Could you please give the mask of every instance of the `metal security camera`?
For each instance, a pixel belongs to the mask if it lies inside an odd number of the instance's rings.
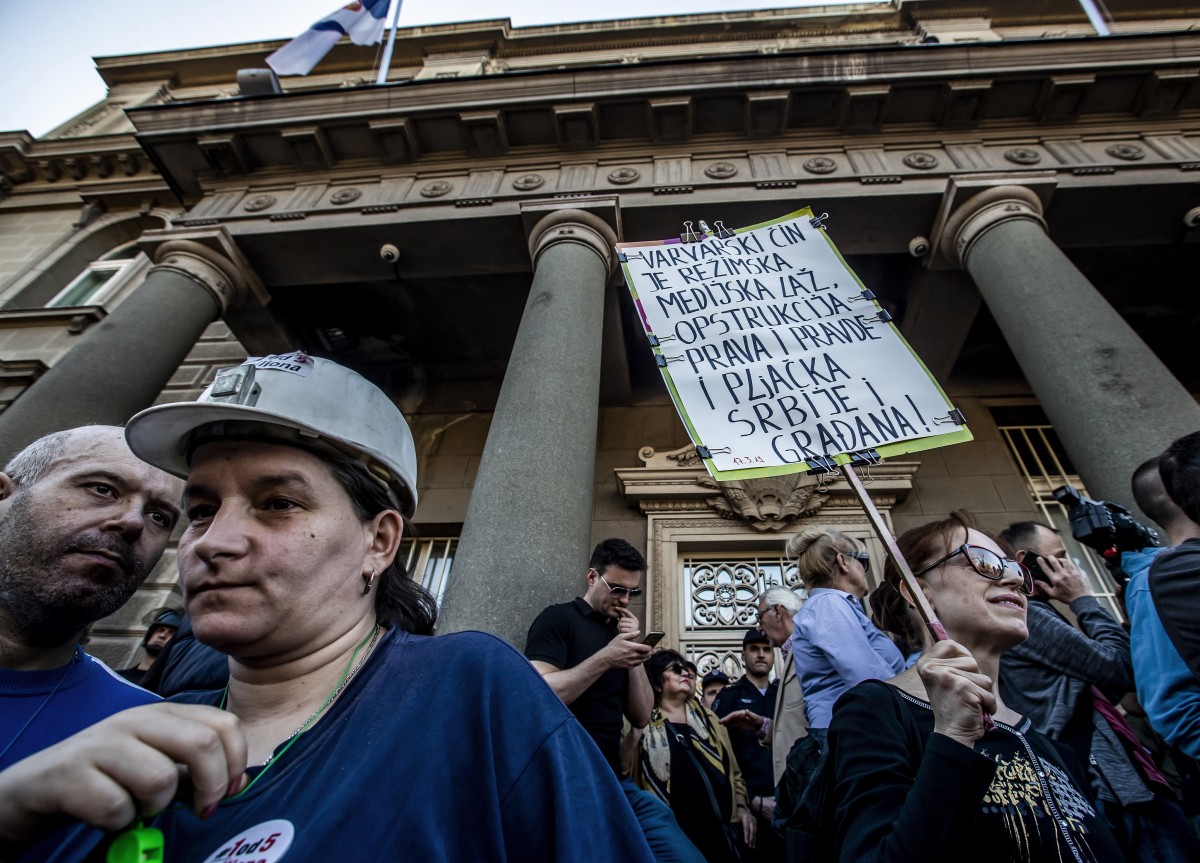
[[[395,244],[387,243],[380,247],[379,254],[383,261],[389,263],[396,263],[400,258],[400,250]]]
[[[914,257],[921,257],[928,253],[930,249],[930,242],[925,236],[916,236],[909,241],[908,248],[909,253]]]
[[[1187,227],[1192,228],[1200,226],[1200,207],[1195,207],[1186,212],[1183,222]]]

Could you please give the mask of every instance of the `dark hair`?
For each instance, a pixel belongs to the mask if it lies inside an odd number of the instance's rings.
[[[869,594],[870,619],[877,628],[890,632],[897,647],[906,658],[915,651],[921,651],[923,644],[923,640],[918,622],[912,614],[897,614],[886,611],[889,604],[889,596],[901,598],[894,585],[883,583]],[[888,614],[887,626],[884,625],[884,614]]]
[[[904,532],[896,540],[898,549],[914,573],[950,552],[958,537],[971,529],[978,529],[974,518],[968,511],[961,509],[949,514],[947,518],[927,523]],[[878,608],[872,605],[880,627],[888,632],[903,636],[907,633],[918,634],[923,644],[925,635],[919,624],[919,618],[901,592],[902,578],[892,559],[888,557],[884,564],[883,583],[878,590]]]
[[[1144,462],[1136,468],[1131,478],[1131,488],[1133,499],[1142,512],[1159,525],[1166,528],[1185,517],[1179,506],[1172,500],[1168,494],[1159,469],[1160,457],[1154,457]]]
[[[1168,495],[1183,511],[1192,522],[1200,522],[1200,431],[1181,437],[1171,443],[1159,458],[1159,471]]]
[[[394,624],[401,630],[422,635],[434,635],[438,612],[436,600],[427,590],[408,576],[399,554],[395,558],[379,575],[379,581],[375,593],[375,608],[377,621],[384,626]],[[316,453],[328,465],[334,477],[348,494],[359,518],[366,522],[385,510],[401,511],[394,495],[370,474],[366,467],[358,462]]]
[[[1022,521],[1013,523],[999,533],[999,539],[1003,541],[1013,553],[1023,549],[1028,550],[1031,544],[1035,543],[1037,536],[1038,529],[1044,529],[1056,534],[1060,533],[1057,528],[1039,521]]]
[[[594,569],[599,573],[603,573],[608,566],[613,565],[632,572],[643,572],[646,567],[645,559],[639,551],[624,539],[618,538],[609,538],[600,542],[594,549],[589,564],[589,568]]]
[[[655,651],[645,662],[644,666],[648,680],[657,697],[662,689],[664,673],[667,667],[677,662],[682,665],[688,665],[685,657],[673,649],[666,648]]]

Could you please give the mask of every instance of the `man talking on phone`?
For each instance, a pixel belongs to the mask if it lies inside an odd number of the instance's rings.
[[[639,620],[629,608],[630,600],[641,594],[640,581],[646,564],[640,552],[623,539],[609,538],[598,544],[593,552],[586,575],[587,589],[583,597],[545,608],[534,621],[528,633],[525,651],[527,658],[592,737],[618,777],[649,844],[660,863],[703,863],[703,857],[682,833],[669,808],[652,795],[638,788],[621,770],[619,751],[623,716],[637,729],[649,724],[654,696],[643,666],[653,647],[643,641]]]
[[[1017,522],[999,534],[1035,577],[1035,593],[1027,609],[1028,640],[1006,651],[1001,659],[1000,688],[1006,706],[1028,717],[1041,732],[1072,747],[1088,770],[1094,793],[1128,859],[1142,861],[1190,860],[1193,848],[1182,813],[1161,773],[1144,751],[1115,705],[1134,685],[1129,633],[1097,602],[1085,578],[1068,555],[1059,531],[1039,522]],[[1075,616],[1078,629],[1050,604],[1051,599],[1067,605]]]

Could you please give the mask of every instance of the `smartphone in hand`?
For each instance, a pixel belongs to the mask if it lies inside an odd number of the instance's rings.
[[[1053,584],[1038,562],[1041,556],[1032,551],[1027,550],[1021,561],[1030,572],[1034,580],[1049,585]]]
[[[652,647],[658,644],[665,636],[665,632],[661,631],[650,631],[643,636],[640,640],[639,643]]]

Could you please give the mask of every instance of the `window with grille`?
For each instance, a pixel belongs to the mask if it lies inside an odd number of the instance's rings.
[[[787,586],[803,598],[805,593],[794,562],[778,554],[739,551],[735,552],[685,555],[680,558],[680,576],[683,587],[685,622],[679,648],[697,665],[701,674],[718,667],[734,680],[742,674],[741,657],[742,640],[747,629],[757,625],[757,600],[767,588],[780,585]]]
[[[803,586],[797,572],[796,563],[777,555],[707,555],[684,558],[682,562],[683,576],[686,587],[686,627],[688,631],[734,629],[740,637],[746,629],[757,624],[757,601],[762,592],[773,586],[783,585],[803,595]]]
[[[1060,532],[1068,554],[1088,579],[1096,598],[1119,620],[1125,619],[1115,594],[1116,584],[1099,555],[1076,541],[1072,536],[1066,508],[1052,497],[1053,490],[1065,485],[1072,485],[1084,495],[1088,494],[1055,432],[1039,407],[993,407],[992,412],[1000,432],[1014,458],[1029,489],[1032,499],[1044,522],[1053,526]]]
[[[406,539],[402,541],[398,557],[404,562],[408,575],[432,593],[440,606],[445,592],[457,545],[457,538],[438,537],[434,538]]]
[[[61,291],[46,304],[49,308],[81,306],[98,304],[112,295],[120,282],[119,276],[128,269],[141,252],[136,243],[128,243],[109,252],[92,262]]]

